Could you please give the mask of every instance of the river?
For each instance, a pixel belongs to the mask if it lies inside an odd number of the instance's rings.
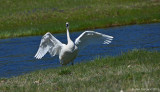
[[[94,31],[100,32],[109,35],[113,36],[114,38],[111,44],[107,45],[102,44],[92,45],[89,46],[79,53],[78,57],[74,60],[76,64],[83,62],[87,62],[88,60],[92,60],[98,57],[112,56],[116,56],[122,54],[120,53],[126,52],[133,49],[145,49],[151,51],[160,51],[160,23],[152,23],[154,24],[149,24],[131,25],[116,27],[107,28],[101,29],[95,29]],[[28,73],[32,71],[41,70],[49,68],[54,68],[59,67],[61,66],[59,62],[58,56],[52,57],[51,58],[49,54],[46,55],[40,60],[35,59],[34,56],[38,49],[40,42],[42,36],[32,36],[28,37],[13,38],[5,39],[1,39],[0,42],[0,78],[5,77],[9,77],[21,75]],[[67,43],[66,37],[66,33],[62,34],[52,34],[63,43]],[[73,32],[70,34],[73,41],[80,35],[83,31],[79,32]]]

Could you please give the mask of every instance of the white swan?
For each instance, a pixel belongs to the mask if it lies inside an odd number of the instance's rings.
[[[55,38],[52,34],[48,32],[42,37],[40,45],[38,50],[35,56],[35,58],[40,59],[48,52],[49,52],[51,56],[59,55],[60,63],[63,65],[65,65],[71,62],[73,66],[74,59],[77,57],[79,51],[85,47],[86,46],[90,44],[95,44],[99,43],[108,44],[112,42],[110,41],[114,38],[111,36],[100,33],[92,31],[86,31],[81,34],[78,38],[77,37],[74,43],[70,38],[69,31],[69,25],[67,21],[66,25],[67,33],[67,39],[68,43],[66,44],[61,43],[58,39]]]

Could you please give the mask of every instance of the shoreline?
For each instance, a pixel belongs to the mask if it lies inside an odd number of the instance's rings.
[[[92,27],[84,28],[80,28],[75,31],[75,28],[73,31],[72,28],[70,29],[71,33],[74,32],[79,32],[84,30],[84,31],[88,30],[92,30],[104,28],[108,28],[117,27],[124,26],[135,25],[148,24],[156,23],[160,23],[160,20],[156,21],[146,22],[139,23],[135,23],[121,24],[111,24],[97,27]],[[36,35],[37,34],[25,35],[19,35],[15,36],[11,37],[13,36],[6,37],[0,36],[0,38],[1,40],[6,39],[15,38],[19,37],[23,37],[36,36],[42,36],[46,33],[44,31],[44,33]],[[67,29],[62,30],[65,32],[59,31],[61,32],[53,32],[51,31],[52,34],[65,33],[67,32],[65,30]],[[48,32],[47,30],[46,32]]]
[[[31,92],[42,92],[61,91],[65,91],[74,92],[78,90],[84,91],[87,89],[91,91],[97,91],[99,90],[104,91],[108,90],[109,91],[121,91],[119,90],[129,91],[133,88],[142,88],[147,85],[149,89],[153,87],[158,89],[159,91],[159,85],[160,81],[158,75],[159,77],[160,65],[159,67],[160,61],[159,63],[160,58],[159,56],[160,52],[155,51],[153,52],[142,50],[131,50],[133,51],[126,52],[119,56],[113,57],[98,58],[90,62],[84,63],[76,64],[73,66],[69,66],[59,67],[55,69],[38,70],[33,72],[18,76],[9,78],[0,78],[0,91],[15,91],[22,92],[20,91]]]

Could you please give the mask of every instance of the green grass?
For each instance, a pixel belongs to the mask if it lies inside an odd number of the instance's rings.
[[[53,33],[58,33],[65,32],[65,23],[67,20],[70,24],[70,31],[77,31],[86,29],[90,29],[106,27],[122,25],[134,24],[147,23],[160,22],[160,1],[158,0],[65,0],[61,1],[57,0],[34,0],[36,1],[30,0],[0,0],[0,38],[17,37],[21,36],[38,35],[42,35],[48,31],[49,31]]]
[[[100,92],[108,92],[106,91],[113,92],[120,92],[121,89],[125,92],[136,91],[136,90],[144,92],[149,89],[151,92],[155,91],[156,92],[160,91],[160,52],[152,52],[141,50],[134,50],[123,54],[120,56],[112,57],[108,57],[101,59],[99,58],[95,60],[86,63],[82,63],[71,66],[60,67],[56,69],[53,69],[41,70],[20,76],[7,79],[5,78],[1,78],[0,81],[0,91],[9,92],[56,92],[54,91],[61,92]]]

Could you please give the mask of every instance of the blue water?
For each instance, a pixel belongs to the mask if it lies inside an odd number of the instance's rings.
[[[86,47],[78,56],[75,60],[75,63],[85,62],[88,60],[92,60],[97,57],[111,56],[115,56],[119,55],[123,52],[134,49],[146,49],[150,51],[160,51],[160,23],[157,23],[153,24],[149,24],[135,25],[116,27],[104,29],[96,29],[95,31],[110,35],[114,37],[114,38],[111,44],[107,45],[100,44]],[[50,57],[50,55],[48,54],[44,56],[45,57],[40,60],[35,60],[34,56],[38,49],[40,42],[42,36],[35,36],[31,37],[14,38],[8,39],[1,39],[0,42],[0,77],[9,77],[21,75],[29,72],[42,69],[53,68],[61,66],[58,59],[58,56],[54,57]],[[67,43],[66,36],[66,34],[52,34],[63,43]],[[82,32],[72,32],[71,35],[72,40],[76,39]]]

